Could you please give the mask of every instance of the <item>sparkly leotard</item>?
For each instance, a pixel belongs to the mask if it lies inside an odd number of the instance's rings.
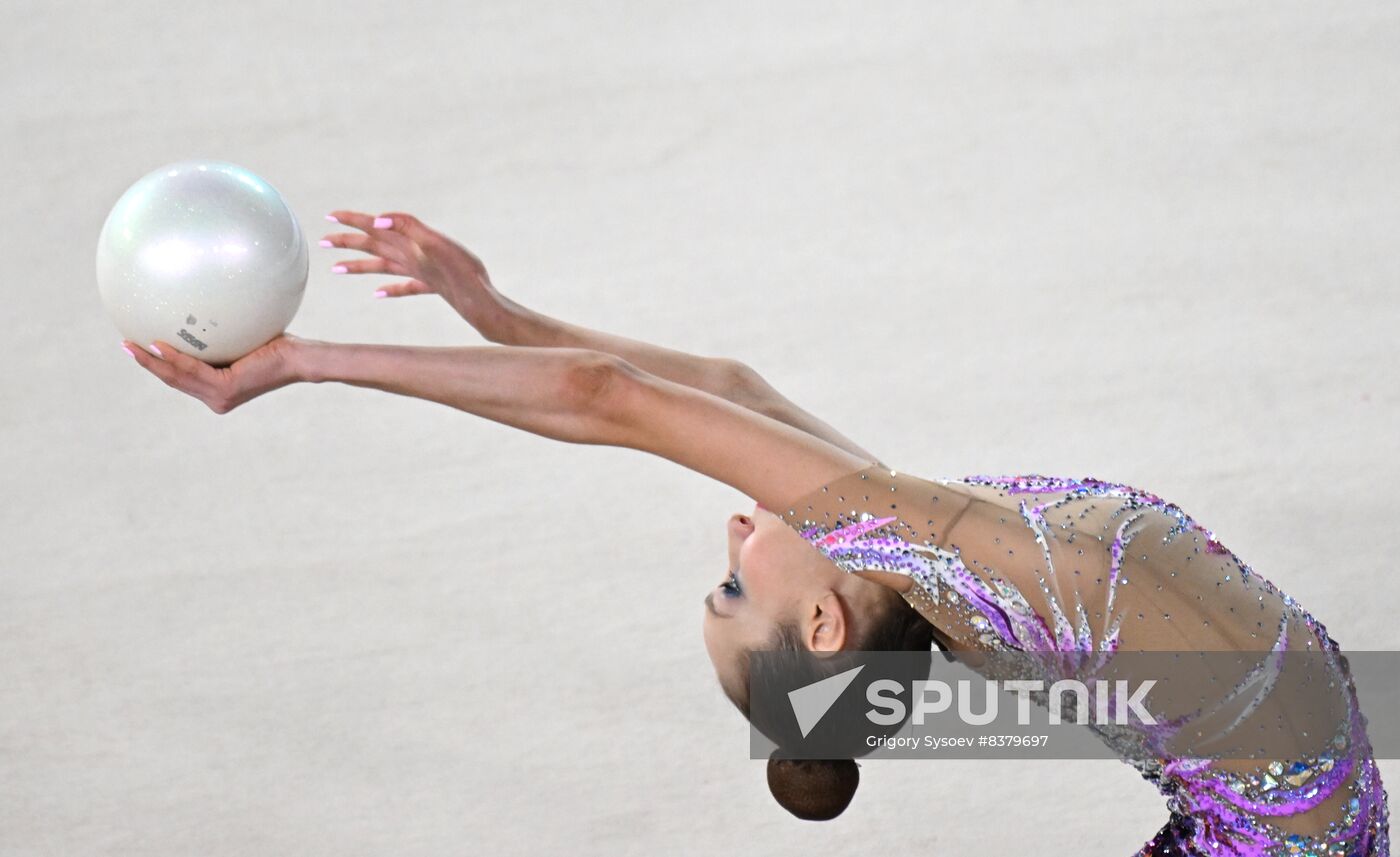
[[[1164,855],[1348,855],[1389,855],[1387,795],[1381,782],[1346,662],[1322,624],[1248,566],[1180,508],[1150,493],[1101,480],[1027,476],[926,480],[876,464],[828,483],[776,511],[787,523],[844,571],[883,570],[908,575],[914,584],[905,599],[961,648],[1031,657],[1048,680],[1064,677],[1072,663],[1122,652],[1184,651],[1285,653],[1312,652],[1331,670],[1343,706],[1323,723],[1288,708],[1273,691],[1280,675],[1253,676],[1249,703],[1231,727],[1290,731],[1286,735],[1328,735],[1323,747],[1280,758],[1229,760],[1176,755],[1138,734],[1135,754],[1121,754],[1166,796],[1171,819],[1136,855]]]

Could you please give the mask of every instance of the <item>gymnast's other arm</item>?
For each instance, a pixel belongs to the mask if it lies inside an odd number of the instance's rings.
[[[480,259],[452,239],[405,212],[390,212],[378,217],[351,210],[335,210],[334,220],[363,232],[326,235],[325,243],[370,254],[373,258],[341,261],[348,274],[395,274],[413,278],[406,282],[381,287],[387,298],[437,293],[488,341],[504,345],[582,349],[616,355],[646,373],[714,395],[798,429],[878,464],[878,458],[781,394],[751,367],[737,359],[696,355],[575,325],[533,311],[497,291]]]

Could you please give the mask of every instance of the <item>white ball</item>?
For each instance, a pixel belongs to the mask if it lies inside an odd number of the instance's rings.
[[[142,177],[121,196],[106,219],[98,239],[96,270],[101,300],[122,336],[144,346],[159,339],[214,366],[225,366],[282,333],[298,311],[308,276],[309,252],[299,223],[280,195],[267,181],[239,166],[217,160],[190,160],[169,164]]]

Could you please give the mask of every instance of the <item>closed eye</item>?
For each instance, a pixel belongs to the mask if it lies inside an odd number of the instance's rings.
[[[742,595],[742,590],[738,580],[736,571],[730,571],[728,577],[721,583],[719,588],[723,591],[726,596],[735,597]]]

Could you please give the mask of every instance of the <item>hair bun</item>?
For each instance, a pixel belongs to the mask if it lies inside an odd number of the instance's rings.
[[[830,820],[841,814],[851,802],[859,783],[859,768],[852,759],[818,760],[781,759],[776,750],[767,763],[767,778],[770,791],[778,803],[799,819],[818,821]]]

